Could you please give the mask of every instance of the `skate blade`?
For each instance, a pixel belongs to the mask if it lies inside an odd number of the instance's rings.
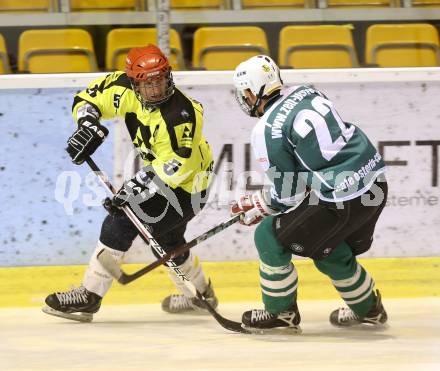
[[[388,329],[389,327],[388,323],[383,323],[385,324],[379,323],[362,323],[360,324],[352,327],[353,330],[357,329],[363,331],[372,331],[370,332],[379,331],[383,331]]]
[[[262,335],[299,335],[302,333],[302,329],[299,325],[292,327],[281,327],[269,329],[264,329],[245,326],[246,325],[242,324],[241,327],[247,330],[253,334]]]
[[[188,309],[180,311],[172,311],[162,308],[162,310],[166,313],[174,315],[176,314],[181,315],[187,315],[204,316],[208,316],[211,314],[210,313],[207,309],[203,308],[198,308]],[[216,309],[218,308],[213,308]]]
[[[169,314],[174,315],[193,316],[208,316],[211,314],[207,311],[191,311],[173,312],[163,310],[163,312]]]
[[[387,323],[383,324],[376,324],[358,323],[360,324],[356,324],[348,326],[340,326],[332,324],[334,328],[335,328],[339,330],[343,330],[355,332],[357,331],[360,332],[380,332],[385,331],[389,329],[389,325]]]
[[[66,313],[59,311],[56,310],[48,306],[44,306],[42,309],[43,312],[49,315],[80,322],[91,322],[93,319],[93,314],[80,312],[76,314],[70,313]]]

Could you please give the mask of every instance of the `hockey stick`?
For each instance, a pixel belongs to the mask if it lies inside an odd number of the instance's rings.
[[[135,272],[131,274],[124,272],[114,260],[113,256],[108,251],[104,250],[98,256],[99,261],[107,268],[113,269],[115,273],[114,277],[117,278],[118,283],[125,285],[143,276],[169,260],[181,255],[193,247],[222,231],[240,220],[240,215],[237,215],[205,232],[199,236],[184,244],[169,253],[164,252],[165,255],[161,255],[161,257],[155,261]]]
[[[165,263],[182,281],[193,294],[196,297],[201,301],[209,312],[222,327],[231,331],[243,333],[249,333],[251,332],[241,327],[241,323],[230,320],[222,316],[211,306],[202,293],[200,293],[194,285],[176,265],[172,260],[167,260]],[[121,208],[134,225],[135,225],[144,241],[160,255],[158,256],[164,256],[166,253],[156,241],[148,230],[139,220],[132,210],[126,205]],[[115,189],[96,164],[89,156],[86,160],[87,163],[111,194],[116,195],[116,190]],[[117,270],[109,268],[109,273],[116,278],[117,278],[120,272]]]

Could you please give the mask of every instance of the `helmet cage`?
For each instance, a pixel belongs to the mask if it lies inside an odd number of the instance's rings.
[[[170,67],[166,72],[157,71],[150,73],[144,78],[137,78],[129,77],[130,82],[138,100],[141,102],[144,108],[155,108],[167,101],[171,97],[174,92],[174,83]]]
[[[246,115],[253,117],[260,117],[260,114],[258,112],[258,106],[259,106],[261,102],[262,96],[265,86],[262,86],[259,92],[256,96],[256,100],[253,106],[252,104],[251,104],[245,94],[245,89],[236,89],[235,93],[235,97],[240,107]]]

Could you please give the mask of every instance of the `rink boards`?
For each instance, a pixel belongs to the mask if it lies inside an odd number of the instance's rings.
[[[3,150],[0,166],[0,204],[0,266],[59,265],[86,264],[95,246],[105,212],[100,205],[105,193],[87,167],[71,165],[64,150],[66,139],[74,128],[70,114],[73,94],[101,74],[69,74],[65,75],[21,75],[0,77],[0,146]],[[440,199],[438,149],[440,145],[440,108],[435,98],[440,95],[440,70],[436,68],[421,69],[387,69],[309,70],[282,71],[286,84],[308,83],[324,91],[334,103],[345,121],[356,123],[365,130],[383,154],[388,166],[389,202],[378,225],[373,247],[364,257],[385,257],[438,256],[440,247],[438,232],[440,228]],[[175,74],[176,84],[185,92],[202,102],[205,110],[205,135],[212,146],[216,163],[216,179],[208,206],[188,226],[187,237],[191,238],[228,218],[228,205],[231,200],[263,183],[263,177],[250,151],[249,136],[254,120],[243,115],[234,101],[230,71],[220,72],[180,72]],[[204,242],[197,251],[203,261],[245,261],[258,259],[252,236],[254,229],[237,225]],[[95,160],[109,175],[115,185],[120,184],[125,171],[130,168],[123,160],[131,144],[124,140],[124,126],[109,122],[110,136],[94,156]],[[151,256],[141,244],[137,243],[127,256],[130,263],[151,260]]]
[[[359,259],[376,282],[376,287],[381,290],[384,298],[440,297],[440,257],[434,258],[393,258]],[[50,266],[48,267],[28,267],[0,268],[0,307],[21,306],[41,306],[49,293],[68,289],[72,284],[79,285],[86,267],[82,266]],[[207,275],[211,278],[220,302],[260,301],[258,265],[257,261],[241,261],[239,262],[204,262],[203,265]],[[166,296],[175,289],[164,268],[160,267],[134,282],[124,286],[115,283],[105,298],[104,304],[133,304],[158,303]],[[308,300],[337,299],[338,295],[328,279],[317,271],[310,260],[294,260],[299,276],[299,300]],[[134,272],[142,266],[137,264],[128,264],[123,268],[128,272]]]

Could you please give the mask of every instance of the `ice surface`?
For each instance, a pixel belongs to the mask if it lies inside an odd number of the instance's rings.
[[[384,330],[335,329],[328,323],[328,314],[342,303],[333,301],[304,301],[299,303],[302,319],[303,334],[290,336],[280,335],[244,335],[229,332],[220,327],[210,315],[172,315],[161,312],[160,304],[120,306],[108,306],[104,304],[92,323],[78,323],[46,315],[37,308],[12,308],[0,309],[0,370],[209,370],[376,370],[440,370],[440,298],[387,300],[383,299],[390,318],[389,327]],[[229,319],[239,320],[243,311],[256,307],[261,308],[261,303],[220,304],[219,312]]]

